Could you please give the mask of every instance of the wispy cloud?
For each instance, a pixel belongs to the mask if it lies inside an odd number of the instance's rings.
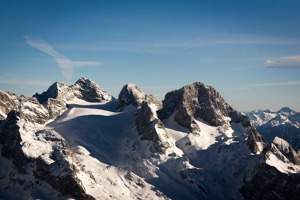
[[[72,79],[73,75],[73,71],[75,67],[94,66],[102,64],[98,62],[84,61],[72,61],[67,58],[55,50],[54,49],[51,45],[35,36],[25,36],[25,39],[28,44],[34,48],[35,48],[49,55],[56,61],[59,66],[61,70],[62,75],[68,80]]]
[[[266,83],[252,84],[248,86],[257,87],[266,87],[281,86],[291,86],[300,85],[300,81],[288,81],[284,82],[274,82]]]
[[[264,66],[267,68],[291,68],[300,69],[300,55],[295,55],[297,56],[289,56],[281,57],[273,59],[269,59],[265,61]]]
[[[70,45],[56,44],[55,47],[65,49],[78,49],[92,51],[109,51],[130,52],[163,53],[168,53],[176,51],[182,51],[200,48],[207,47],[216,47],[228,45],[299,45],[300,41],[278,38],[274,38],[259,36],[247,36],[231,35],[227,36],[219,35],[206,38],[181,38],[165,39],[148,42],[141,41],[123,42],[95,42],[92,44],[82,44]]]

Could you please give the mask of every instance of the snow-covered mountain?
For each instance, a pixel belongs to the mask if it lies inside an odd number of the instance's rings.
[[[161,101],[151,95],[145,93],[136,85],[128,84],[123,87],[117,100],[101,89],[97,84],[87,79],[81,78],[72,86],[61,83],[54,83],[46,92],[29,97],[19,97],[11,93],[0,92],[2,117],[0,139],[1,160],[0,173],[0,198],[9,199],[64,199],[68,198],[83,199],[241,199],[297,199],[300,194],[300,157],[286,141],[277,137],[269,143],[251,126],[249,118],[233,109],[214,88],[197,82],[166,94],[165,100]]]
[[[256,110],[246,113],[249,117],[253,126],[255,126],[262,136],[264,136],[268,142],[272,141],[275,137],[279,137],[284,139],[292,145],[295,150],[300,150],[300,114],[293,110],[287,107],[284,107],[276,112],[269,110]]]

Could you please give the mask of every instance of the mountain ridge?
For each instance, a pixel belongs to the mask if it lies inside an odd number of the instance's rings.
[[[253,126],[255,126],[258,131],[270,142],[276,137],[280,137],[288,141],[293,147],[297,151],[300,147],[300,113],[293,110],[287,107],[283,107],[277,111],[265,110],[256,110],[246,113],[249,117]]]
[[[97,84],[82,77],[72,86],[61,83],[54,83],[45,93],[33,95],[37,98],[12,96],[1,93],[6,103],[0,105],[1,110],[8,112],[0,136],[1,161],[10,168],[0,168],[0,192],[8,197],[51,198],[63,199],[69,197],[83,199],[122,199],[126,198],[161,199],[219,199],[252,199],[251,194],[258,183],[267,190],[257,192],[257,197],[297,197],[297,191],[292,192],[299,182],[299,156],[283,139],[277,139],[269,143],[251,126],[249,118],[230,107],[213,87],[196,82],[168,93],[164,101],[160,101],[153,96],[145,93],[134,84],[127,84],[121,90],[117,100],[101,89]],[[273,174],[285,181],[278,183]],[[276,189],[267,189],[274,184]],[[74,193],[73,187],[77,188]]]

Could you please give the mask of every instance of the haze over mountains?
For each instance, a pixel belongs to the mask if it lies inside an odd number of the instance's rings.
[[[83,199],[282,199],[297,199],[300,194],[300,156],[288,142],[278,137],[266,141],[254,127],[248,117],[232,108],[213,87],[197,82],[167,93],[163,102],[144,92],[137,86],[131,83],[124,86],[116,99],[103,90],[94,82],[85,78],[80,78],[73,86],[56,82],[46,91],[33,97],[20,96],[0,91],[0,114],[1,118],[0,147],[0,198],[9,199],[64,199],[68,198]],[[293,114],[287,109],[283,109],[275,118],[285,119],[277,123],[291,124],[297,119],[297,113]],[[252,116],[259,115],[261,120],[252,121],[253,125],[275,124],[260,115],[256,113]]]
[[[295,150],[299,150],[300,146],[300,113],[297,112],[287,107],[283,107],[283,108],[277,111],[265,110],[256,110],[246,113],[249,117],[251,121],[253,126],[255,126],[258,131],[265,137],[268,142],[271,142],[276,136],[282,138],[287,141],[292,145]]]

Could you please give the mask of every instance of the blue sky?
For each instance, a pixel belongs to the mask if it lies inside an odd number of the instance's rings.
[[[300,1],[257,0],[247,1],[242,0],[234,1],[192,1],[163,0],[135,1],[60,1],[56,0],[30,1],[0,0],[0,89],[30,96],[37,92],[45,91],[55,80],[71,84],[83,76],[96,82],[105,90],[116,97],[124,84],[131,82],[137,84],[146,92],[163,99],[165,93],[196,81],[215,87],[230,105],[240,111],[247,111],[258,108],[268,108],[276,110],[286,105],[300,112]]]

